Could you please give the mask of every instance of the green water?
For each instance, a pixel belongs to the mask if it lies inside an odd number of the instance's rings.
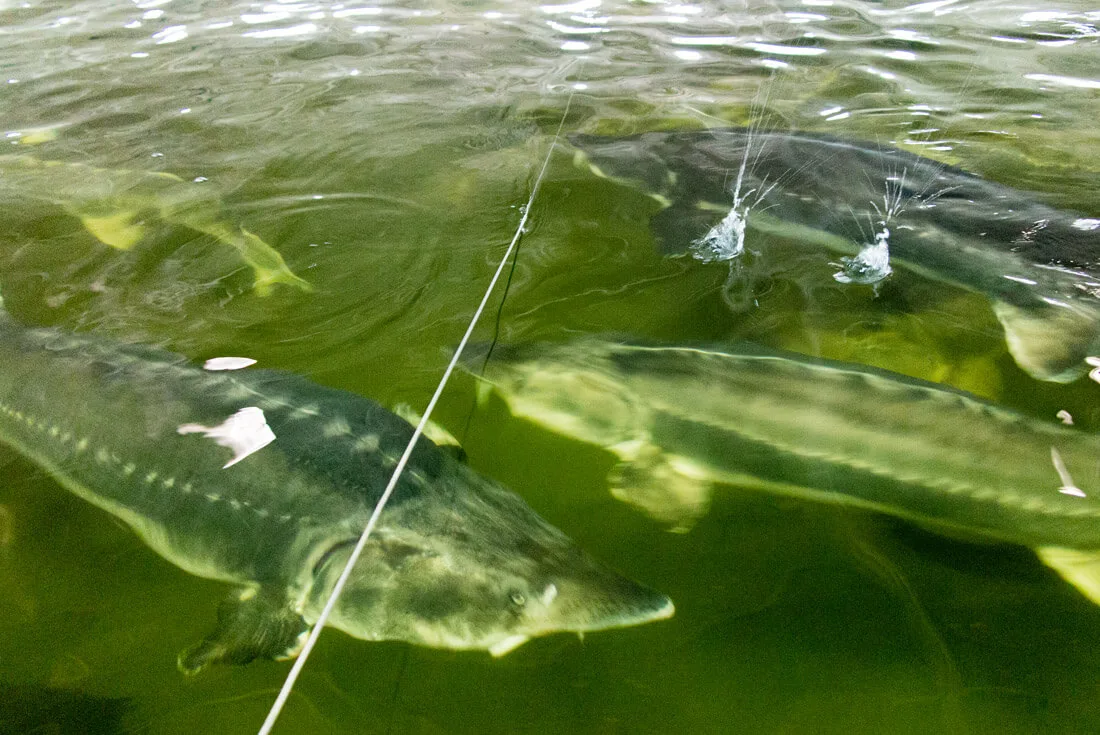
[[[110,169],[168,172],[218,193],[229,220],[269,242],[314,289],[253,294],[251,272],[231,248],[186,228],[150,220],[148,237],[128,253],[99,244],[63,206],[0,181],[0,279],[7,305],[23,320],[169,347],[195,358],[242,354],[385,403],[424,406],[513,232],[566,104],[565,129],[608,133],[753,122],[886,142],[966,168],[1095,218],[1100,174],[1098,14],[1085,3],[827,2],[730,3],[592,2],[544,6],[515,2],[414,3],[18,2],[0,1],[0,128],[10,152]],[[873,516],[722,488],[709,515],[690,534],[670,534],[607,494],[611,455],[540,432],[492,404],[472,417],[463,438],[472,466],[512,487],[584,548],[677,602],[674,619],[629,630],[534,640],[503,659],[357,641],[331,630],[322,637],[276,730],[285,733],[741,733],[1079,733],[1100,731],[1100,611],[1023,550],[967,545]],[[574,169],[565,151],[553,155],[498,324],[502,342],[607,333],[682,343],[746,338],[777,347],[867,363],[948,383],[1046,418],[1065,408],[1085,429],[1100,427],[1096,384],[1038,384],[1015,368],[986,300],[900,271],[879,295],[834,283],[827,253],[770,241],[746,311],[731,314],[720,297],[726,266],[659,258],[646,225],[658,205],[639,193]],[[84,729],[139,733],[250,733],[258,728],[289,665],[265,662],[184,679],[174,667],[177,652],[209,631],[226,588],[166,564],[112,518],[71,496],[34,466],[4,449],[0,510],[0,684],[9,708],[33,709],[27,686],[51,687],[37,698],[72,710],[75,695],[127,701],[122,713]],[[459,375],[439,406],[440,422],[462,434],[472,403],[471,381]],[[477,337],[493,335],[492,314]]]

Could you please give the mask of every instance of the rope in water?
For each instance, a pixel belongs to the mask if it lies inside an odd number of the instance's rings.
[[[264,722],[258,731],[258,735],[268,735],[275,724],[303,667],[336,603],[384,508],[395,488],[415,447],[497,284],[522,235],[553,152],[557,144],[572,101],[571,92],[552,141],[529,197],[514,235],[499,264],[457,348],[394,470],[342,572],[335,584],[317,620],[312,627],[306,640]]]

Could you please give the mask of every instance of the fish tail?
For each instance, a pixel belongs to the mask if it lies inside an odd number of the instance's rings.
[[[203,229],[236,248],[244,261],[252,268],[254,275],[254,290],[257,295],[264,296],[270,294],[273,285],[282,284],[296,287],[305,292],[313,291],[311,284],[292,272],[280,254],[258,236],[243,228],[239,228],[235,231],[210,228]]]

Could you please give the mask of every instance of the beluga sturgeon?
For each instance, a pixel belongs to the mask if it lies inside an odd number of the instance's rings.
[[[597,174],[642,190],[664,207],[649,222],[655,238],[666,255],[692,252],[703,261],[740,255],[746,232],[766,232],[845,255],[834,277],[843,283],[876,284],[892,273],[894,263],[931,278],[987,295],[1005,331],[1008,348],[1019,366],[1038,379],[1066,383],[1088,371],[1085,358],[1100,351],[1100,219],[1048,206],[1033,196],[953,167],[896,148],[812,133],[787,133],[742,129],[716,129],[684,132],[654,132],[619,138],[580,134],[569,137],[577,152],[577,162]]]
[[[1027,416],[963,392],[878,369],[775,352],[748,345],[739,350],[624,344],[586,337],[562,344],[497,346],[478,387],[483,400],[498,393],[514,415],[573,439],[605,448],[619,460],[608,478],[613,495],[680,531],[687,531],[707,511],[714,485],[726,484],[813,501],[867,508],[954,536],[1026,546],[1096,603],[1100,604],[1100,436]]]
[[[320,611],[414,430],[410,424],[368,399],[278,371],[238,367],[251,361],[221,358],[199,368],[175,353],[52,329],[26,327],[0,312],[0,439],[40,465],[69,490],[124,522],[153,550],[186,572],[235,585],[212,634],[180,654],[179,667],[189,674],[216,662],[245,663],[255,658],[293,658]],[[671,600],[602,566],[534,512],[519,496],[476,472],[422,436],[328,623],[352,636],[371,641],[392,640],[457,650],[483,650],[501,656],[533,637],[561,631],[586,632],[639,624],[673,615]]]

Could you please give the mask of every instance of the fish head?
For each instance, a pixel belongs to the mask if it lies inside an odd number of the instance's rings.
[[[512,414],[531,421],[544,428],[579,441],[607,447],[635,438],[649,423],[645,405],[619,376],[614,360],[614,345],[578,339],[567,344],[553,345],[539,344],[497,346],[485,367],[478,387],[479,399],[483,404],[494,391],[507,404]]]
[[[587,632],[635,625],[672,616],[674,609],[669,598],[622,576],[587,555],[563,533],[543,520],[520,497],[454,461],[445,480],[441,478],[431,490],[403,501],[395,497],[353,571],[328,623],[358,638],[370,640],[399,640],[419,645],[456,650],[484,650],[498,657],[534,637],[559,632]],[[323,573],[329,580],[320,586],[329,590],[351,548],[335,553]]]

